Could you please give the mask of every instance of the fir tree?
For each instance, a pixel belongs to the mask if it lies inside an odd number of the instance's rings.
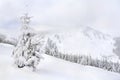
[[[22,67],[28,66],[33,68],[33,70],[35,70],[40,61],[41,58],[42,60],[42,57],[40,53],[41,52],[40,47],[41,43],[39,40],[38,42],[34,41],[35,34],[33,30],[34,29],[31,29],[29,25],[30,21],[30,16],[29,18],[27,14],[25,14],[25,15],[21,17],[23,23],[21,24],[23,24],[22,27],[22,33],[19,38],[17,45],[14,50],[13,53],[15,64],[20,68],[24,68]]]

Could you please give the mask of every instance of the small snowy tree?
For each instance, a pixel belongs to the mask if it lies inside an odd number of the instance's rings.
[[[33,30],[34,29],[32,29],[29,27],[30,17],[29,18],[27,14],[24,14],[26,15],[21,18],[23,20],[22,33],[20,37],[19,38],[17,45],[14,50],[13,53],[14,58],[15,62],[15,63],[19,68],[23,68],[24,66],[28,66],[33,68],[33,70],[35,70],[40,61],[41,58],[42,60],[42,57],[40,53],[41,52],[40,47],[41,43],[40,41],[36,41],[35,34]]]
[[[47,42],[45,48],[45,53],[53,56],[58,56],[59,54],[58,49],[56,43],[49,38],[48,37]]]

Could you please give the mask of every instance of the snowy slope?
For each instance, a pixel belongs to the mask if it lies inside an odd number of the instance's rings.
[[[38,66],[38,70],[37,72],[33,72],[30,70],[26,68],[20,69],[19,69],[12,65],[12,59],[10,55],[11,52],[13,47],[4,45],[0,45],[0,49],[2,54],[0,54],[0,80],[120,80],[120,74],[106,71],[101,69],[88,66],[82,66],[82,65],[69,62],[59,59],[43,54],[45,55],[43,55],[45,59],[41,61],[40,65]]]
[[[113,51],[113,50],[115,47],[114,45],[115,41],[114,41],[112,36],[108,35],[93,29],[89,27],[82,27],[78,29],[73,28],[75,29],[70,29],[56,32],[51,34],[48,34],[48,37],[55,42],[60,52],[70,54],[75,54],[90,55],[93,57],[97,58],[105,56],[112,58],[111,57],[115,59],[118,59],[118,57]]]

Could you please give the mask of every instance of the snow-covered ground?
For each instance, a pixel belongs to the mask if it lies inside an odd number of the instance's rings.
[[[102,69],[97,68],[88,66],[82,66],[82,65],[69,62],[49,56],[44,54],[43,57],[44,55],[44,60],[41,61],[39,67],[38,65],[38,70],[36,72],[32,72],[31,70],[27,68],[19,69],[14,66],[12,61],[12,57],[11,56],[13,47],[8,45],[0,45],[0,80],[120,80],[120,74],[112,72],[106,71]]]

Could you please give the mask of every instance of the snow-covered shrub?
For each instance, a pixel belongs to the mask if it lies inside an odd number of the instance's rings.
[[[58,49],[56,43],[49,38],[48,37],[45,48],[45,53],[50,55],[58,57],[59,56],[58,52],[59,54]]]

